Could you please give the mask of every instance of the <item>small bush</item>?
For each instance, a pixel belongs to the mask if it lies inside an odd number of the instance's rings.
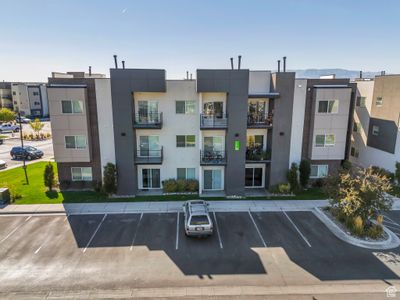
[[[348,160],[344,160],[346,161],[343,161],[342,165],[342,169],[348,171],[350,171],[352,168],[352,163]]]
[[[382,225],[383,221],[383,215],[378,215],[376,222],[377,222],[377,225]]]
[[[375,174],[378,174],[386,177],[393,183],[395,178],[395,174],[383,168],[381,168],[377,166],[371,166],[371,168]]]
[[[69,189],[68,188],[70,187],[71,183],[71,181],[69,180],[64,180],[62,181],[61,182],[61,188]]]
[[[21,198],[22,198],[22,196],[18,191],[15,185],[8,183],[3,183],[2,186],[7,187],[9,191],[10,195],[10,202],[13,203],[17,200]]]
[[[320,188],[324,187],[325,184],[325,180],[323,178],[319,178],[315,180],[314,180],[312,184],[313,187]]]
[[[197,180],[193,179],[188,180],[178,179],[180,180],[173,179],[169,179],[164,181],[163,182],[163,191],[166,193],[174,193],[179,192],[177,193],[190,192],[197,192],[199,188],[199,184]]]
[[[114,194],[117,190],[117,171],[116,166],[112,163],[106,163],[108,164],[104,166],[103,179],[103,189],[105,193],[110,194]]]
[[[352,230],[354,234],[358,236],[362,236],[364,231],[364,223],[361,217],[359,216],[358,216],[353,219]]]
[[[383,228],[382,225],[374,224],[368,228],[367,233],[366,233],[368,237],[372,239],[376,239],[382,236],[383,232]]]
[[[51,134],[50,133],[46,133],[46,138],[50,138],[51,136]]]
[[[300,185],[304,188],[306,188],[308,184],[311,172],[311,166],[309,160],[304,159],[302,160],[301,160],[299,168],[300,178]]]
[[[287,174],[287,178],[292,192],[298,191],[299,187],[298,174],[298,167],[296,163],[292,163],[291,167],[288,172]]]
[[[44,184],[47,188],[48,186],[49,191],[52,191],[53,188],[56,184],[55,180],[55,176],[54,172],[53,165],[50,161],[45,167],[44,174]]]
[[[177,183],[175,179],[170,179],[163,181],[163,191],[167,193],[173,193],[177,191]]]
[[[290,194],[291,192],[290,184],[288,183],[283,183],[274,186],[270,188],[271,193],[276,194]]]
[[[95,180],[93,181],[92,182],[93,189],[97,192],[101,192],[102,190],[102,182],[100,181]]]
[[[198,192],[199,188],[199,184],[197,180],[191,179],[192,180],[187,180],[186,183],[186,190],[189,192]]]
[[[186,190],[186,180],[180,179],[176,181],[176,185],[177,189],[176,192],[185,192]]]

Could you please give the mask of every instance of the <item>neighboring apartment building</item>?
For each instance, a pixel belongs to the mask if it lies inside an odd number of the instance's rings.
[[[351,145],[350,156],[352,162],[361,166],[366,167],[373,165],[382,167],[394,173],[396,161],[400,161],[399,123],[400,117],[400,75],[383,75],[381,76],[376,76],[375,79],[359,79],[355,81],[357,88],[357,98],[355,111]]]
[[[12,110],[13,108],[12,96],[11,89],[11,83],[9,82],[0,82],[0,108],[7,108]]]
[[[13,102],[13,107],[14,111],[19,112],[24,116],[35,117],[47,117],[49,113],[46,84],[42,83],[11,83],[12,98]]]
[[[323,177],[346,159],[354,98],[353,86],[346,80],[296,80],[293,72],[250,71],[245,69],[213,70],[197,70],[196,80],[167,80],[165,70],[155,69],[116,69],[110,69],[110,79],[98,78],[82,73],[53,74],[49,81],[48,88],[55,157],[58,163],[60,181],[76,187],[89,187],[92,181],[101,181],[103,166],[109,162],[115,163],[118,171],[118,195],[135,195],[142,192],[156,192],[161,190],[163,181],[171,178],[199,180],[200,194],[243,195],[263,192],[271,186],[288,181],[285,176],[292,162],[299,163],[302,158],[311,159],[313,166],[313,177]]]

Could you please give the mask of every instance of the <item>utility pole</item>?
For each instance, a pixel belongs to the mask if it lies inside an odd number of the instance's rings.
[[[19,111],[18,114],[18,118],[20,129],[20,137],[21,145],[22,149],[24,147],[23,138],[22,128],[21,115]],[[29,185],[29,181],[27,173],[26,159],[24,154],[23,156],[23,167],[25,175],[26,183],[28,185]]]

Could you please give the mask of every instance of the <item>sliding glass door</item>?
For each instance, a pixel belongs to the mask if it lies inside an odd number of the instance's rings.
[[[248,187],[263,187],[263,169],[261,168],[246,168],[245,171],[245,186]]]
[[[145,189],[159,188],[161,187],[160,182],[160,169],[142,169],[142,188]]]
[[[222,190],[222,170],[218,169],[213,169],[215,170],[204,170],[204,190]]]

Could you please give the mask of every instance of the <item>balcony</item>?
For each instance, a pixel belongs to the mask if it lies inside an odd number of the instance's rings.
[[[227,115],[225,114],[220,114],[216,115],[210,114],[201,114],[200,117],[200,129],[226,129],[227,127]]]
[[[246,163],[266,163],[271,161],[271,155],[270,151],[266,151],[262,149],[257,148],[253,148],[247,147],[246,150]]]
[[[140,114],[136,113],[134,117],[134,128],[139,129],[161,129],[162,127],[163,116],[162,113],[151,113],[143,115],[144,114]]]
[[[263,113],[250,113],[248,114],[247,123],[247,127],[250,128],[271,128],[272,126],[273,118],[273,114],[271,113],[261,114]]]
[[[226,165],[226,151],[200,151],[200,165],[206,166],[209,165]]]
[[[162,164],[163,160],[163,148],[162,146],[160,150],[137,150],[135,157],[135,164]]]

